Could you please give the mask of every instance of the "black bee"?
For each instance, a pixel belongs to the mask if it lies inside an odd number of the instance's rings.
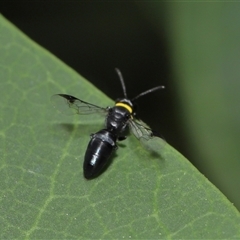
[[[61,106],[57,107],[57,102],[62,99],[64,103],[68,105],[69,108],[75,110],[76,114],[85,115],[83,114],[105,113],[106,117],[105,122],[105,128],[91,135],[91,138],[86,151],[83,166],[84,177],[87,179],[91,179],[98,176],[108,161],[111,155],[117,148],[117,142],[126,139],[126,137],[122,135],[127,126],[131,131],[139,140],[143,139],[147,140],[155,136],[156,136],[151,129],[146,126],[142,121],[135,118],[136,111],[135,101],[140,97],[157,90],[165,88],[162,85],[148,90],[138,95],[131,100],[127,97],[125,84],[121,73],[119,69],[115,69],[120,79],[123,91],[124,97],[117,99],[114,106],[105,108],[83,101],[73,96],[65,94],[57,94],[52,96],[51,99],[55,107],[60,108]]]

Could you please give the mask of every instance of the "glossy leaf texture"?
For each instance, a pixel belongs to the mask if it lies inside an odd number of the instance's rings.
[[[57,93],[67,93],[92,103],[102,103],[103,107],[114,104],[111,100],[71,69],[45,50],[29,39],[1,16],[0,21],[0,112],[0,239],[24,239],[95,238],[99,239],[132,238],[140,239],[179,238],[240,238],[240,220],[238,212],[220,191],[216,188],[201,174],[179,153],[170,146],[157,138],[149,140],[149,149],[144,148],[134,136],[130,136],[121,143],[107,170],[99,177],[90,181],[84,180],[82,170],[83,158],[90,134],[102,128],[104,119],[88,116],[65,116],[57,112],[50,103],[50,97]]]

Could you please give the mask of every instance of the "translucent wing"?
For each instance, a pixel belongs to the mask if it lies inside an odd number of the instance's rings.
[[[134,118],[129,121],[129,126],[131,131],[135,136],[137,139],[142,140],[148,140],[154,138],[152,137],[157,137],[161,138],[161,136],[156,132],[151,129],[142,121]]]
[[[73,96],[65,94],[56,94],[51,97],[51,100],[55,108],[59,110],[61,112],[69,115],[70,114],[84,114],[103,113],[107,113],[108,109],[107,108],[103,108],[83,101]]]
[[[129,126],[131,131],[135,136],[137,139],[142,140],[148,140],[152,138],[157,135],[153,133],[153,132],[143,121],[135,119],[131,119],[129,122]]]
[[[135,119],[133,119],[129,121],[129,126],[131,131],[135,136],[147,150],[153,153],[161,154],[158,151],[164,147],[166,143],[166,141],[160,137],[157,133],[152,131],[143,121]]]

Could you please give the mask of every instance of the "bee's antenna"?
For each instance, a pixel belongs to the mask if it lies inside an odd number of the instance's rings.
[[[126,88],[123,77],[121,71],[117,68],[115,68],[115,72],[116,71],[118,75],[122,86],[124,97],[127,98]]]
[[[166,87],[164,86],[159,86],[155,87],[146,91],[141,93],[132,99],[130,100],[133,101],[134,101],[139,98],[145,95],[158,90],[163,89]]]

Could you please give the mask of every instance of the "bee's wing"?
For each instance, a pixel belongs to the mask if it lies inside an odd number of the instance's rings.
[[[107,113],[107,108],[103,108],[90,103],[85,102],[73,96],[65,94],[56,94],[51,97],[51,100],[55,108],[59,110],[59,111],[68,115],[73,114],[84,114],[103,113]]]
[[[153,132],[143,121],[135,119],[131,119],[129,122],[129,126],[131,131],[135,136],[137,139],[142,140],[148,140],[156,136]]]
[[[153,152],[159,154],[160,154],[159,150],[163,148],[165,146],[166,142],[165,140],[160,137],[157,133],[152,131],[143,121],[135,119],[131,119],[129,122],[129,126],[131,131],[135,136],[141,143],[144,147],[146,149],[151,152]]]

